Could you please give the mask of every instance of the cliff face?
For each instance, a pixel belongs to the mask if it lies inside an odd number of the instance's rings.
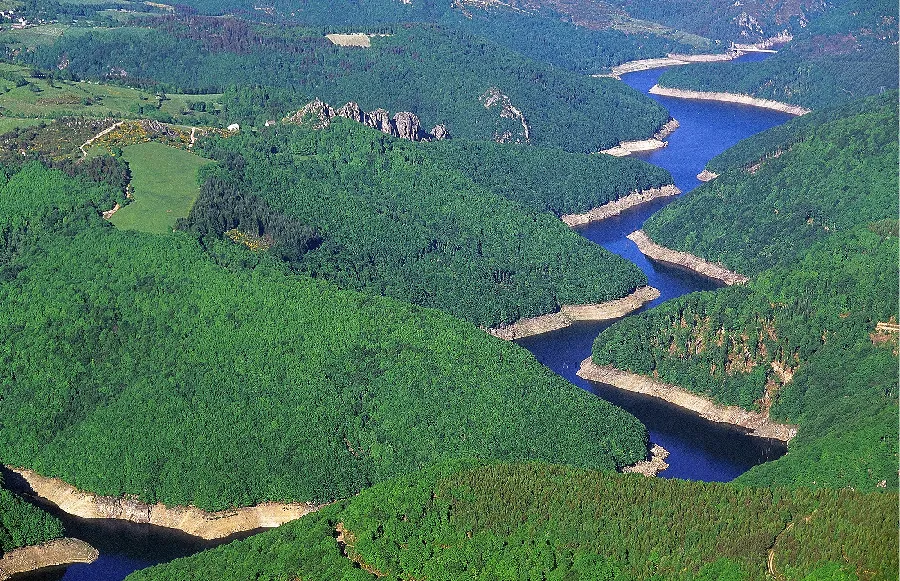
[[[54,504],[67,513],[83,518],[116,519],[177,529],[189,534],[208,540],[224,538],[243,531],[275,527],[315,511],[319,506],[305,503],[287,504],[270,503],[254,506],[215,512],[209,512],[193,507],[171,507],[161,504],[149,505],[133,498],[102,496],[82,491],[61,480],[42,476],[30,470],[8,467],[11,471],[21,477],[34,494]]]
[[[531,143],[532,135],[530,126],[523,112],[513,105],[509,96],[505,94],[497,87],[491,87],[478,98],[486,109],[491,110],[495,109],[499,111],[499,120],[510,120],[512,124],[506,125],[494,132],[493,140],[499,143]],[[522,126],[520,130],[517,125]]]
[[[341,117],[349,119],[380,131],[386,134],[412,141],[427,141],[447,139],[451,136],[447,128],[442,124],[436,126],[429,131],[425,131],[417,115],[405,111],[396,113],[392,118],[386,109],[376,109],[370,112],[363,111],[357,103],[349,102],[336,109],[321,100],[317,99],[307,104],[297,112],[284,118],[283,122],[301,125],[309,124],[316,129],[321,129],[327,127],[335,117]]]

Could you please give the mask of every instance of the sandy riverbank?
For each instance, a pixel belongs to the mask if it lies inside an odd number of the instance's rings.
[[[616,157],[623,157],[635,153],[653,151],[666,147],[669,144],[664,140],[674,132],[679,126],[679,122],[674,119],[669,119],[650,139],[631,141],[623,141],[614,147],[599,152]]]
[[[60,567],[78,563],[91,563],[99,557],[99,552],[90,545],[78,539],[62,538],[39,545],[15,549],[4,554],[0,559],[0,581],[4,581],[15,575],[32,572],[45,568]]]
[[[612,67],[609,77],[619,78],[624,74],[674,66],[678,66],[696,63],[717,62],[729,61],[739,57],[743,53],[700,54],[696,55],[679,54],[669,53],[666,57],[658,58],[642,59],[628,62]]]
[[[709,92],[679,89],[664,87],[657,84],[650,88],[649,93],[655,95],[693,100],[714,101],[732,103],[745,105],[782,112],[797,116],[804,115],[812,111],[800,106],[766,99],[758,98],[743,94],[720,92]]]
[[[734,425],[750,430],[751,435],[789,442],[797,434],[797,427],[773,422],[769,418],[767,414],[749,411],[736,406],[720,406],[705,398],[674,385],[668,384],[650,377],[632,373],[607,366],[597,366],[589,356],[581,364],[578,374],[581,378],[606,384],[629,391],[651,395],[698,414],[706,419],[714,422]]]
[[[729,270],[720,264],[713,263],[689,253],[674,250],[660,245],[651,240],[642,229],[629,234],[627,238],[633,241],[644,255],[656,261],[688,269],[698,274],[718,281],[728,285],[743,284],[749,281],[749,278],[740,274]]]
[[[591,223],[601,221],[620,214],[625,211],[660,198],[678,196],[681,192],[675,185],[668,185],[656,188],[634,192],[623,197],[598,207],[594,208],[583,214],[567,214],[561,216],[561,220],[570,227],[582,226]]]
[[[55,505],[68,514],[87,519],[117,519],[136,523],[153,525],[180,530],[188,534],[207,540],[225,538],[237,533],[263,528],[271,528],[299,518],[321,507],[317,505],[302,503],[287,504],[269,503],[254,506],[215,512],[209,512],[193,507],[171,507],[161,504],[150,505],[130,498],[101,496],[82,491],[59,479],[44,477],[30,470],[9,467],[7,468],[24,479],[33,494]]]
[[[515,340],[558,330],[567,327],[577,321],[603,321],[617,319],[625,316],[660,296],[659,290],[649,286],[639,288],[629,295],[620,299],[597,304],[577,305],[563,305],[559,312],[532,318],[522,319],[514,323],[496,328],[487,329],[487,332],[496,337],[506,340]]]

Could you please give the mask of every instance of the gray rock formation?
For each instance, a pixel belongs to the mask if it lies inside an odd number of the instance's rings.
[[[379,108],[367,113],[355,102],[349,102],[336,110],[322,100],[317,99],[312,101],[295,113],[284,118],[283,122],[301,125],[311,123],[314,129],[321,129],[327,127],[335,117],[343,117],[393,136],[413,141],[424,141],[441,140],[450,138],[450,132],[444,124],[437,125],[429,133],[424,130],[420,120],[416,114],[404,111],[397,112],[392,119],[388,110]]]
[[[412,141],[418,141],[422,140],[423,132],[420,121],[417,115],[409,112],[399,112],[393,117],[394,125],[398,137]]]

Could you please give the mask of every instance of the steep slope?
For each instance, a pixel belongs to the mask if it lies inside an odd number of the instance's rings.
[[[813,244],[854,226],[897,216],[897,171],[898,147],[894,128],[898,121],[896,91],[831,112],[827,110],[806,120],[802,118],[749,139],[738,146],[736,153],[714,160],[710,167],[726,171],[716,180],[693,191],[656,214],[644,224],[644,229],[655,242],[678,250],[692,253],[747,275],[752,275],[774,266],[788,266],[802,258]]]
[[[597,473],[541,464],[494,464],[490,465],[444,466],[371,488],[351,500],[254,538],[133,574],[128,581],[171,581],[187,579],[227,581],[264,578],[274,581],[344,579],[521,579],[710,580],[761,581],[774,575],[786,580],[839,579],[891,580],[897,573],[895,510],[896,493],[862,494],[853,491],[761,489],[737,489],[732,486]]]
[[[313,226],[323,233],[323,243],[294,264],[296,269],[344,286],[441,309],[482,326],[493,326],[559,310],[562,305],[601,303],[628,295],[646,283],[646,278],[634,265],[581,238],[551,214],[528,209],[478,185],[458,171],[445,167],[442,155],[432,159],[429,148],[387,136],[352,121],[342,120],[321,131],[284,125],[256,134],[247,133],[203,145],[205,154],[222,162],[223,168],[210,176],[185,226],[200,233],[220,235],[231,227],[262,236],[255,213],[260,203],[289,218]]]
[[[542,459],[609,470],[644,458],[648,436],[638,420],[553,375],[523,350],[439,312],[373,296],[337,290],[330,285],[283,272],[275,263],[230,243],[207,241],[207,249],[185,234],[159,236],[118,231],[102,222],[91,205],[93,192],[57,173],[33,168],[15,176],[0,191],[1,208],[14,208],[4,216],[5,225],[48,223],[45,229],[30,228],[0,275],[0,455],[9,465],[28,467],[94,493],[212,509],[251,505],[264,501],[326,501],[348,496],[371,484],[447,457]],[[38,189],[44,202],[31,205],[6,203]],[[87,210],[77,222],[60,202],[71,198]]]
[[[795,39],[771,58],[761,62],[741,63],[711,63],[685,67],[677,67],[665,72],[658,82],[660,86],[701,91],[740,93],[799,105],[813,109],[831,106],[896,88],[898,84],[898,8],[896,3],[885,0],[849,0],[833,3],[823,15],[814,20],[800,32],[795,32]]]
[[[838,116],[826,113],[753,140],[718,161],[729,171],[653,217],[645,226],[652,237],[754,275],[747,286],[689,295],[611,326],[595,340],[593,363],[619,368],[674,384],[723,403],[760,411],[775,420],[800,425],[799,433],[782,459],[754,468],[740,479],[746,483],[847,487],[859,489],[896,488],[897,335],[890,330],[898,319],[897,202],[896,95],[873,99]],[[746,162],[762,153],[764,158],[748,167]]]

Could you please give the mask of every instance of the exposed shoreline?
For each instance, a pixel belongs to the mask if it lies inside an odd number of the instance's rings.
[[[511,324],[495,328],[485,329],[490,335],[506,340],[511,341],[563,329],[578,321],[603,321],[621,318],[634,311],[660,296],[660,292],[656,288],[645,286],[637,289],[628,296],[603,303],[582,305],[563,305],[559,312],[531,318],[522,319]]]
[[[586,380],[599,382],[632,392],[645,394],[662,399],[677,406],[699,414],[702,417],[713,422],[729,424],[750,430],[750,435],[759,437],[776,439],[787,443],[797,434],[797,427],[770,421],[767,414],[749,411],[736,406],[720,406],[703,397],[671,384],[668,384],[650,377],[620,370],[610,366],[598,366],[589,357],[582,362],[577,375]]]
[[[648,459],[640,461],[632,465],[626,466],[621,469],[621,473],[636,473],[641,474],[647,477],[655,477],[661,472],[667,469],[670,465],[665,461],[670,453],[660,445],[651,443],[652,445],[649,451],[649,455]]]
[[[99,556],[99,552],[93,547],[87,543],[78,539],[62,538],[38,545],[24,547],[12,550],[0,556],[0,581],[4,581],[15,575],[34,572],[45,568],[62,567],[77,563],[93,563]]]
[[[657,84],[650,88],[648,92],[655,95],[693,100],[725,102],[746,105],[785,113],[797,116],[802,116],[812,111],[800,106],[777,101],[759,98],[744,94],[721,92],[709,92],[663,87]]]
[[[285,504],[277,503],[267,503],[254,506],[215,512],[208,512],[195,507],[169,507],[161,503],[152,505],[130,498],[102,496],[82,491],[59,479],[44,477],[31,470],[11,467],[6,467],[23,479],[30,489],[30,493],[55,505],[68,514],[87,519],[114,519],[175,529],[206,540],[226,538],[234,534],[262,528],[273,528],[320,509],[321,505],[302,503]]]
[[[626,62],[616,66],[612,67],[610,74],[608,76],[619,79],[624,74],[674,66],[681,66],[695,63],[710,62],[721,62],[733,60],[739,57],[742,53],[737,54],[731,53],[693,55],[669,53],[666,57],[635,60]]]
[[[729,286],[737,284],[743,284],[749,281],[748,277],[732,271],[719,264],[713,263],[692,254],[671,249],[655,243],[643,230],[637,230],[626,237],[635,243],[640,251],[649,258],[656,261],[688,269],[700,275],[720,282]]]
[[[622,141],[617,146],[598,152],[616,157],[623,157],[635,153],[653,151],[667,147],[668,143],[664,140],[669,136],[680,126],[678,121],[673,118],[667,121],[651,138],[643,140],[629,141]]]
[[[564,214],[560,218],[568,227],[577,227],[604,220],[618,215],[627,210],[653,201],[660,198],[676,196],[681,194],[681,190],[672,184],[661,186],[663,187],[633,192],[625,196],[590,210],[582,214]]]
[[[705,168],[701,173],[697,174],[696,178],[702,182],[708,182],[715,179],[720,175]]]

